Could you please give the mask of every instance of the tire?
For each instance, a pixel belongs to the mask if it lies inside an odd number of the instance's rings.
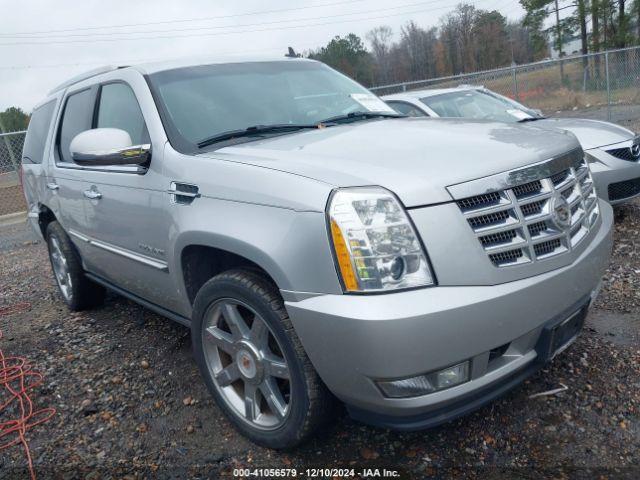
[[[254,271],[239,269],[219,274],[205,283],[196,296],[191,327],[194,356],[207,386],[219,407],[240,432],[257,444],[274,449],[288,449],[300,444],[320,428],[330,416],[335,401],[320,379],[307,356],[294,330],[277,287],[269,280]],[[227,318],[234,308],[249,329],[239,340],[235,337],[241,329],[231,326]],[[260,337],[256,332],[265,330],[256,323],[261,320],[268,327],[267,340],[255,340]],[[274,386],[282,395],[271,395]],[[283,402],[288,402],[283,416],[281,407]],[[249,348],[245,344],[245,338],[252,338]],[[239,378],[233,383],[224,385],[237,375]],[[236,374],[223,374],[233,369]],[[254,351],[251,346],[264,351]],[[218,333],[212,335],[212,329]],[[282,359],[286,368],[282,368]]]
[[[80,257],[75,247],[62,227],[57,221],[52,221],[47,225],[46,235],[49,257],[60,295],[71,311],[79,311],[98,306],[103,303],[105,295],[105,289],[87,278],[83,269]]]

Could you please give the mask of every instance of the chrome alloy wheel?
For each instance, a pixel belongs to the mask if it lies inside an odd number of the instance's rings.
[[[216,389],[227,404],[240,418],[254,427],[264,430],[273,430],[282,425],[289,414],[291,402],[290,371],[280,345],[264,320],[256,311],[244,303],[235,299],[225,298],[214,302],[209,308],[205,316],[202,337],[205,360]]]
[[[52,266],[57,283],[65,299],[70,301],[72,290],[72,283],[71,276],[66,258],[62,252],[60,245],[56,237],[52,236],[49,241],[50,249],[50,255]]]

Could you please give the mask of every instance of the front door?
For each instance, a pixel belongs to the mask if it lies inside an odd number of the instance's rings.
[[[163,141],[154,142],[150,137],[145,119],[133,89],[129,84],[119,80],[97,86],[95,107],[92,117],[92,128],[118,128],[129,133],[133,145],[152,143],[152,155],[150,164],[144,167],[135,165],[127,166],[82,168],[82,193],[86,218],[81,232],[85,237],[90,253],[84,256],[85,268],[90,272],[137,296],[168,309],[175,311],[178,299],[169,275],[167,258],[168,236],[171,223],[167,212],[169,197],[166,192],[168,187],[161,173]]]

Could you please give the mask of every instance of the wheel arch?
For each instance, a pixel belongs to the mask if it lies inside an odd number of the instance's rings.
[[[179,271],[185,292],[192,307],[197,293],[205,282],[219,273],[236,268],[245,268],[257,272],[275,284],[278,289],[288,289],[289,282],[286,276],[273,259],[265,252],[252,245],[236,239],[204,232],[195,232],[181,236],[175,250],[176,254],[174,261],[176,265],[175,271]]]
[[[46,204],[39,204],[38,219],[38,226],[43,238],[46,239],[46,235],[47,227],[50,223],[54,221],[58,221],[56,216],[52,209],[50,209]]]

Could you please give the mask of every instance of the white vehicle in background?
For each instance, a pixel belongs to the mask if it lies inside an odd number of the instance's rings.
[[[454,88],[418,90],[383,96],[384,100],[398,112],[406,115],[418,117],[422,116],[447,118],[460,117],[514,123],[535,122],[536,126],[558,128],[569,131],[577,137],[587,155],[599,195],[612,204],[619,204],[640,195],[640,136],[629,130],[613,123],[595,120],[570,118],[545,118],[541,111],[528,108],[513,100],[482,87],[474,86],[462,86]]]

